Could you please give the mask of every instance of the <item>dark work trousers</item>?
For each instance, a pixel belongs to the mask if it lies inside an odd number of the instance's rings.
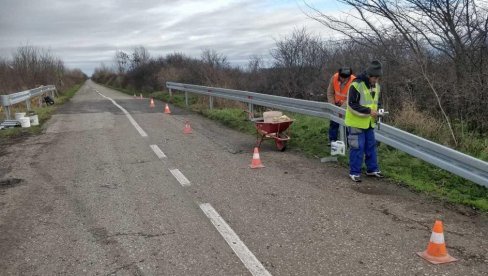
[[[364,158],[366,164],[367,172],[380,172],[379,167],[377,161],[377,155],[376,142],[374,132],[374,128],[363,129],[348,127],[348,139],[350,150],[349,160],[350,166],[350,175],[361,175],[361,169]]]
[[[338,137],[338,135],[340,124],[334,121],[330,120],[329,133],[328,131],[329,137],[329,142],[337,141]]]

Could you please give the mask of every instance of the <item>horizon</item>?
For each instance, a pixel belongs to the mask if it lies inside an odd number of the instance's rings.
[[[81,69],[88,77],[103,63],[110,67],[117,50],[131,53],[133,48],[142,46],[147,49],[151,57],[165,56],[172,53],[180,53],[193,58],[199,58],[203,50],[209,49],[226,56],[232,66],[244,66],[251,56],[262,56],[264,60],[270,60],[269,52],[275,45],[276,40],[290,35],[294,29],[304,28],[312,35],[326,38],[331,32],[318,22],[307,17],[302,11],[305,7],[303,1],[251,0],[227,1],[203,1],[199,0],[183,1],[160,1],[152,0],[141,3],[135,3],[129,0],[121,1],[98,1],[88,0],[81,3],[70,3],[60,0],[43,0],[32,3],[26,0],[6,0],[0,13],[0,57],[9,58],[17,48],[26,45],[48,50],[56,57],[60,58],[68,69]],[[340,12],[341,6],[335,1],[306,1],[311,4],[330,13]],[[43,17],[41,21],[36,20],[37,17]]]

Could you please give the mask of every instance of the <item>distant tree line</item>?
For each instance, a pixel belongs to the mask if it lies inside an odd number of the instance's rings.
[[[342,66],[351,66],[356,73],[361,73],[370,60],[379,59],[384,66],[382,105],[393,114],[391,119],[412,130],[429,125],[431,133],[437,132],[448,133],[443,139],[449,144],[456,144],[467,132],[482,134],[488,131],[488,51],[488,8],[482,1],[465,0],[451,1],[396,0],[392,1],[338,0],[351,8],[355,21],[330,16],[309,5],[308,15],[331,29],[343,34],[344,39],[328,41],[310,34],[304,29],[295,30],[288,36],[276,41],[275,47],[269,51],[273,61],[267,65],[260,56],[250,57],[248,65],[243,67],[232,67],[225,56],[213,50],[204,50],[200,58],[192,58],[179,53],[154,58],[142,47],[135,48],[132,53],[117,51],[114,58],[114,66],[97,68],[92,78],[98,82],[114,86],[149,92],[163,90],[166,81],[171,81],[244,90],[303,99],[324,101],[326,86],[332,75]]]
[[[72,69],[66,68],[62,60],[54,55],[49,51],[35,46],[21,46],[16,49],[11,58],[0,57],[0,94],[7,94],[35,88],[41,85],[56,85],[58,91],[62,92],[67,89],[71,88],[75,84],[81,83],[88,78],[80,69]]]

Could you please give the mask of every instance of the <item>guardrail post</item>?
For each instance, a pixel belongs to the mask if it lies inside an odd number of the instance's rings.
[[[188,93],[189,92],[185,91],[185,103],[187,108],[189,106],[188,101]]]
[[[347,127],[342,125],[340,125],[339,132],[339,138],[343,143],[344,141],[345,148],[347,151]]]
[[[210,96],[209,101],[209,107],[211,111],[213,108],[213,96]]]
[[[248,103],[248,109],[250,116],[253,116],[254,112],[253,111],[254,108],[252,103]]]
[[[27,111],[30,111],[31,109],[30,99],[29,99],[27,100],[26,101],[26,105]]]
[[[169,88],[169,94],[172,99],[173,94],[172,96],[172,90],[173,89]]]
[[[4,106],[5,109],[6,119],[9,120],[11,119],[10,114],[10,106]]]

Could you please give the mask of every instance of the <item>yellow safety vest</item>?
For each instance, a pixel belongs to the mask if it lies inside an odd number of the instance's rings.
[[[346,111],[345,122],[346,126],[348,126],[363,129],[368,129],[370,126],[374,128],[376,124],[375,125],[375,120],[370,114],[366,114],[360,113],[352,109],[348,104]],[[362,81],[360,82],[354,82],[351,84],[360,94],[360,105],[368,107],[374,110],[378,110],[378,103],[380,91],[380,85],[376,83],[375,90],[375,94],[374,98],[372,97],[369,89],[367,88],[365,83]]]

